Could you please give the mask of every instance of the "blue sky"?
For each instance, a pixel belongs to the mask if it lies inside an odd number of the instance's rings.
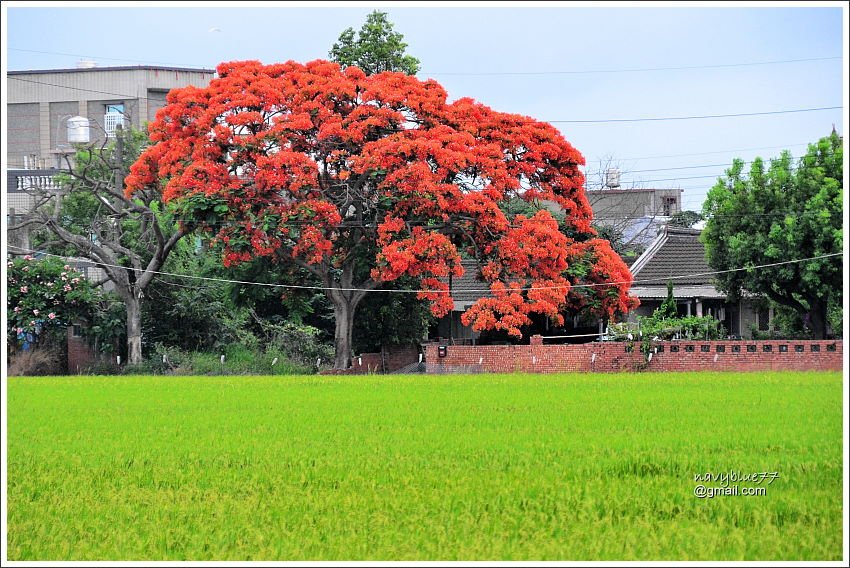
[[[323,58],[346,27],[359,29],[369,11],[380,6],[408,42],[408,52],[421,60],[422,76],[437,79],[454,99],[468,95],[500,111],[524,114],[543,120],[591,120],[752,113],[842,105],[846,98],[844,72],[847,62],[842,36],[847,15],[839,6],[667,7],[578,7],[552,4],[541,7],[442,7],[434,5],[407,6],[375,3],[353,7],[318,5],[311,7],[266,4],[224,8],[198,3],[180,7],[133,5],[107,8],[97,5],[61,7],[6,3],[4,49],[7,70],[72,68],[82,56],[96,60],[99,66],[157,64],[211,68],[226,60],[258,59],[266,63]],[[761,116],[674,121],[555,124],[586,159],[588,176],[592,181],[601,160],[621,166],[624,186],[684,188],[684,208],[699,209],[707,190],[733,158],[774,157],[785,147],[798,157],[807,144],[829,133],[833,124],[844,135],[843,109]],[[598,73],[603,70],[722,65],[833,57],[817,61],[729,67]]]

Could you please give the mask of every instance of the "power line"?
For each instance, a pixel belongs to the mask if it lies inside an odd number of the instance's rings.
[[[8,47],[6,50],[51,55],[59,55],[77,57],[81,57],[98,60],[119,61],[139,63],[147,65],[178,66],[182,66],[194,68],[204,68],[214,72],[214,68],[210,68],[206,66],[201,66],[192,64],[178,63],[167,63],[125,58],[119,58],[100,56],[78,54],[63,52],[57,52]]]
[[[844,253],[838,252],[806,258],[732,269],[641,280],[569,285],[530,287],[521,288],[515,291],[548,290],[570,288],[589,288],[627,284],[631,285],[654,282],[665,282],[669,280],[689,278],[701,276],[709,276],[734,272],[767,268],[796,263],[806,262],[839,256]],[[450,294],[450,291],[430,289],[374,289],[344,288],[283,284],[265,283],[217,278],[157,271],[142,271],[159,275],[243,285],[252,285],[276,288],[317,290],[326,291],[334,290],[348,292],[423,293],[433,293]],[[36,254],[74,261],[80,258],[60,255],[25,249],[9,244],[9,248],[17,249],[21,254]],[[87,259],[97,266],[139,271],[130,267],[108,264]],[[463,292],[490,293],[492,289],[464,289]]]
[[[829,56],[827,57],[817,57],[747,62],[676,66],[609,69],[522,71],[477,72],[447,72],[425,71],[417,73],[417,75],[474,76],[503,76],[520,75],[524,76],[547,75],[601,74],[647,72],[682,70],[732,68],[825,61],[842,59],[842,56]],[[152,65],[183,66],[198,68],[205,68],[209,66],[203,65],[180,63],[167,63],[127,58],[120,58],[38,50],[7,47],[11,51],[90,58],[95,60],[122,61]]]
[[[841,60],[842,56],[834,56],[830,57],[823,57],[779,60],[736,63],[681,66],[631,68],[586,70],[540,71],[510,71],[488,72],[421,72],[417,75],[474,76],[519,76],[558,75],[605,74],[683,70],[730,68],[808,62],[832,60]]]
[[[638,160],[655,159],[679,157],[686,157],[718,154],[756,150],[785,148],[801,146],[806,146],[812,142],[803,142],[805,143],[789,144],[776,146],[760,147],[734,149],[695,153],[688,153],[668,155],[650,156],[626,158],[618,158],[623,161],[632,160],[636,161]]]
[[[793,109],[774,111],[726,114],[704,115],[681,116],[675,117],[657,117],[614,119],[582,120],[552,120],[542,121],[554,124],[557,123],[582,124],[587,123],[606,123],[629,122],[662,121],[673,121],[739,117],[771,115],[809,112],[840,109],[844,107],[841,106],[833,106],[829,107],[821,107],[798,109]]]
[[[535,120],[521,121],[529,124],[538,123],[561,124],[590,124],[636,122],[671,121],[694,120],[773,115],[842,109],[844,107],[840,106],[815,107],[809,108],[741,113],[668,117],[618,118],[613,119],[573,120]],[[15,76],[10,76],[9,79],[31,83],[109,95],[131,100],[155,100],[162,103],[162,99],[152,99],[135,95],[128,95],[96,90],[25,79]],[[479,122],[472,119],[458,121],[461,122]]]

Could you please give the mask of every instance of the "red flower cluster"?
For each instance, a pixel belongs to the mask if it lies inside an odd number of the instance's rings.
[[[214,230],[225,247],[225,263],[232,264],[262,255],[309,266],[333,286],[345,279],[348,285],[363,285],[339,274],[359,262],[374,282],[391,281],[407,274],[419,278],[436,315],[448,312],[453,306],[444,277],[462,274],[461,253],[474,254],[483,265],[482,275],[495,296],[478,302],[464,317],[478,329],[499,328],[516,335],[534,312],[558,318],[565,307],[584,303],[606,312],[626,309],[635,303],[628,296],[628,269],[604,241],[599,241],[590,226],[592,212],[583,191],[582,157],[553,126],[526,117],[497,112],[468,98],[449,103],[444,89],[433,80],[423,81],[397,72],[367,76],[354,67],[343,70],[328,61],[267,65],[249,61],[220,64],[217,77],[204,89],[191,87],[172,91],[150,128],[153,143],[133,166],[127,179],[128,193],[150,186],[161,191],[164,199],[184,202],[200,226]],[[532,202],[549,201],[566,213],[570,240],[547,211],[511,219],[499,205],[516,197]],[[578,259],[590,265],[584,272],[588,281],[623,280],[596,293],[572,290],[571,264]]]

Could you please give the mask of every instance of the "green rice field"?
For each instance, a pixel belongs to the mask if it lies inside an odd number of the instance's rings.
[[[108,377],[8,378],[8,558],[15,560],[841,560],[842,550],[842,375],[838,372],[703,373],[680,374],[248,377]],[[731,493],[698,498],[699,487]],[[731,479],[694,480],[707,473]]]

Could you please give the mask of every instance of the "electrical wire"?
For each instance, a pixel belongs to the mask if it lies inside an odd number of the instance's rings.
[[[621,118],[610,119],[574,120],[535,120],[521,121],[530,124],[542,123],[557,124],[587,124],[620,123],[693,120],[773,115],[843,109],[843,106],[830,106],[755,112],[706,115],[700,115],[665,117]],[[76,87],[25,79],[15,76],[9,76],[8,79],[69,89],[111,95],[130,100],[154,100],[161,103],[162,99],[153,99],[146,97],[140,97],[136,95],[125,95],[116,93]],[[458,122],[478,122],[470,119]]]
[[[108,264],[85,258],[97,266],[130,270],[138,272],[206,281],[219,282],[242,285],[251,285],[276,288],[353,292],[413,293],[429,293],[450,294],[452,291],[429,289],[369,289],[313,286],[286,284],[263,283],[174,273],[159,271],[139,271],[130,267]],[[523,287],[513,291],[524,291],[584,288],[589,288],[627,284],[631,285],[654,282],[666,282],[670,280],[716,275],[748,270],[753,270],[824,259],[844,255],[840,252],[806,258],[732,269],[640,280],[570,285],[530,287]],[[74,261],[80,258],[59,255],[37,251],[24,249],[10,244],[9,248],[17,249],[22,254],[36,254]],[[492,289],[464,289],[463,292],[484,293],[491,293]]]
[[[841,60],[842,56],[834,56],[830,57],[823,57],[779,60],[751,62],[682,66],[652,67],[612,69],[581,70],[545,71],[510,71],[488,72],[421,72],[416,75],[472,76],[528,76],[553,75],[607,74],[683,70],[730,68],[808,62],[834,60]]]
[[[523,71],[475,72],[446,72],[424,71],[418,72],[417,75],[472,76],[507,76],[520,75],[524,76],[590,74],[607,74],[680,70],[731,68],[824,61],[840,60],[843,56],[827,56],[825,57],[816,57],[748,62],[697,65],[635,68],[583,70],[563,70]],[[149,65],[180,66],[186,66],[214,71],[206,66],[193,65],[181,63],[165,63],[126,58],[120,58],[28,49],[7,47],[8,51],[13,51],[53,55],[59,55],[77,57],[84,57],[89,59],[140,63]]]

